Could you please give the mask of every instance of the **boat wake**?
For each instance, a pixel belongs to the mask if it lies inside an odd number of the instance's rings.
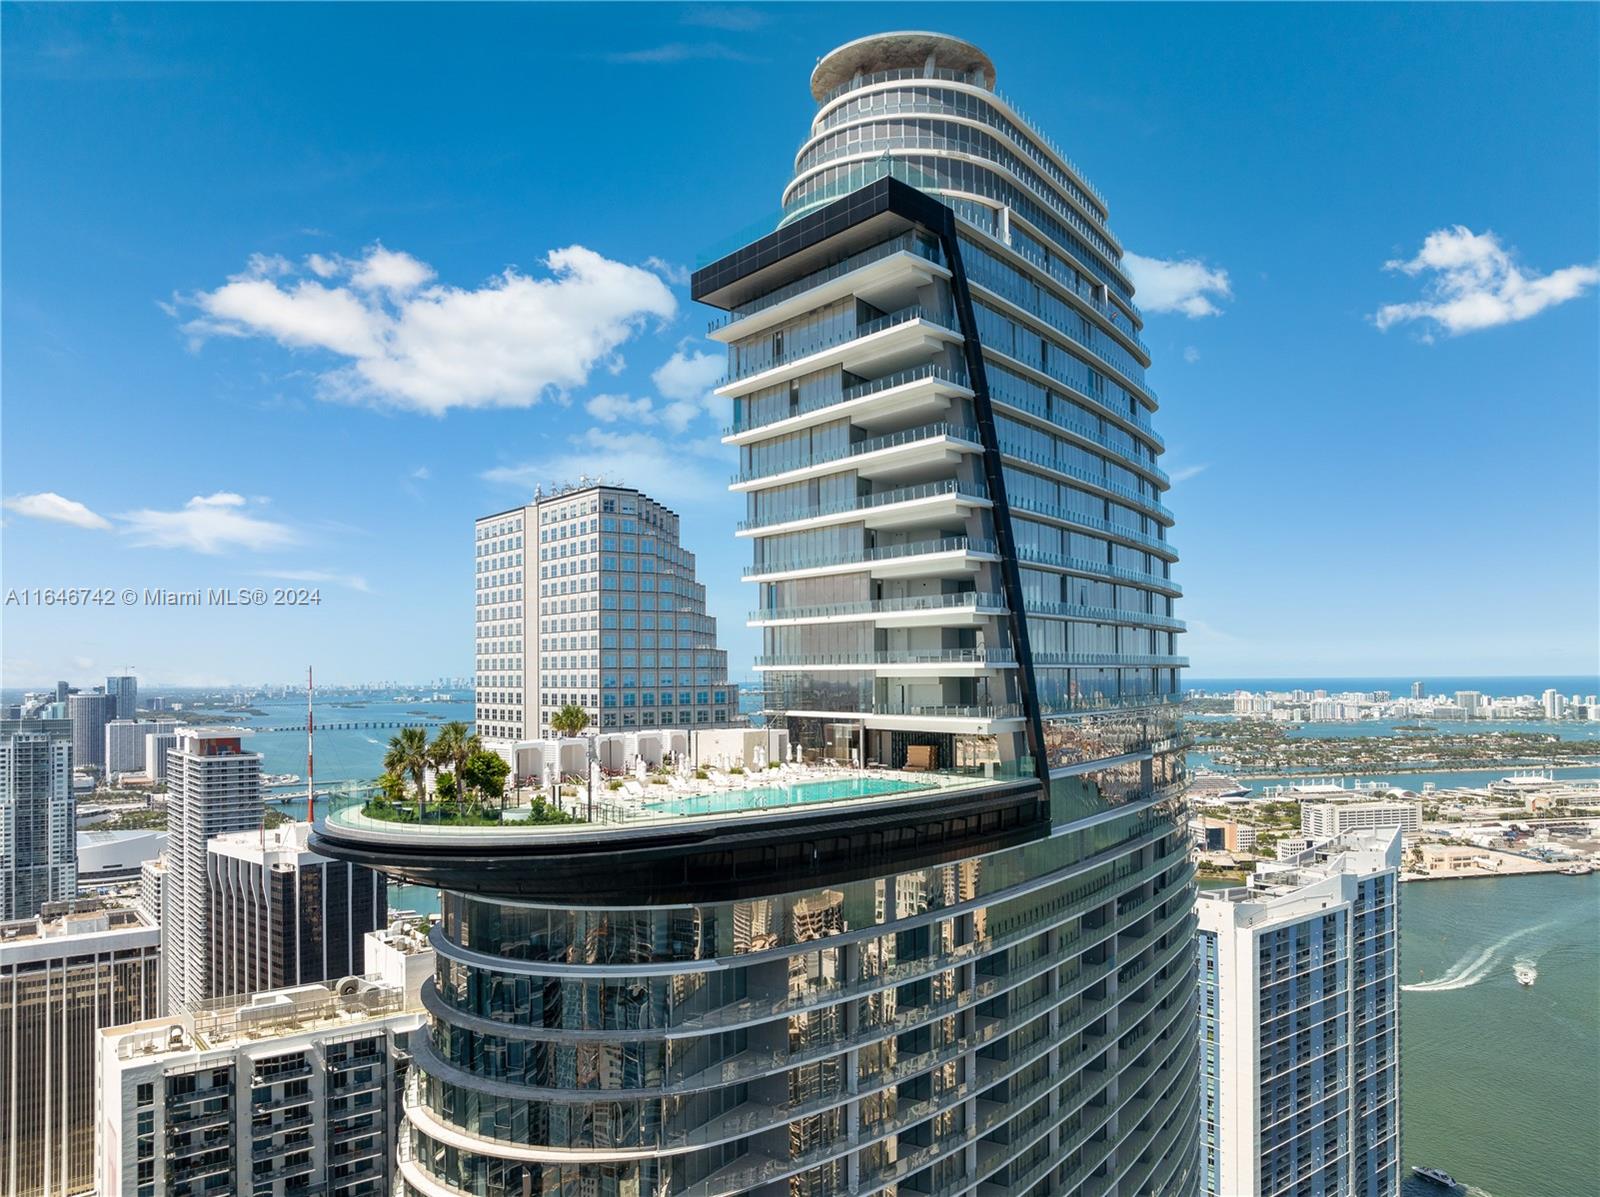
[[[1506,935],[1475,955],[1464,957],[1439,977],[1432,980],[1399,986],[1407,992],[1450,992],[1471,987],[1482,981],[1494,971],[1499,956],[1510,944],[1526,935],[1547,929],[1554,923],[1548,922],[1524,928]]]

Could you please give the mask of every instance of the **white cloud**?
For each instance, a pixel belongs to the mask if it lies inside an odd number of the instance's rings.
[[[618,64],[665,64],[702,60],[748,62],[753,60],[750,55],[720,42],[670,42],[644,49],[608,53],[601,55],[603,61]]]
[[[699,400],[713,388],[726,371],[726,359],[723,354],[691,350],[687,351],[681,346],[669,359],[652,374],[652,380],[663,396],[670,399]]]
[[[1197,347],[1193,346],[1187,346],[1183,351],[1183,359],[1186,363],[1191,364],[1197,363],[1200,359],[1201,355]]]
[[[572,438],[572,448],[537,460],[489,469],[481,474],[485,481],[529,494],[535,486],[574,481],[581,475],[621,485],[634,486],[670,503],[693,504],[726,491],[726,478],[716,466],[725,449],[714,439],[665,443],[657,434],[616,432],[591,426],[584,435]]]
[[[282,580],[318,584],[337,585],[361,592],[369,592],[370,588],[365,578],[360,575],[339,573],[330,571],[285,569],[273,571],[259,571],[257,576]]]
[[[591,416],[605,423],[612,423],[622,420],[639,423],[655,423],[654,402],[646,396],[635,399],[622,395],[601,394],[592,397],[585,402],[585,408]]]
[[[69,524],[86,529],[105,530],[112,526],[110,522],[81,503],[52,492],[42,492],[34,494],[17,496],[3,501],[3,507],[25,517]]]
[[[1220,315],[1222,310],[1212,301],[1232,298],[1227,270],[1209,267],[1198,259],[1156,259],[1129,252],[1124,254],[1122,264],[1134,284],[1136,301],[1143,311],[1151,313],[1180,313],[1192,318]]]
[[[1410,320],[1425,321],[1451,336],[1526,320],[1551,307],[1579,297],[1600,281],[1600,269],[1595,265],[1573,265],[1545,275],[1522,271],[1492,231],[1477,235],[1463,224],[1430,232],[1415,258],[1385,262],[1384,269],[1415,277],[1427,274],[1421,301],[1384,305],[1373,318],[1380,331]]]
[[[1190,480],[1208,469],[1210,463],[1202,463],[1193,465],[1178,467],[1172,470],[1169,476],[1171,481],[1175,485]]]
[[[551,276],[535,279],[510,267],[474,290],[434,283],[432,268],[410,256],[375,244],[358,262],[316,255],[304,267],[314,277],[294,276],[280,267],[281,259],[253,259],[247,270],[213,291],[201,291],[185,301],[201,313],[182,327],[197,343],[213,336],[266,337],[288,348],[326,351],[348,361],[317,376],[323,397],[442,414],[455,407],[527,407],[548,393],[561,394],[585,383],[594,367],[618,368],[617,350],[650,318],[671,319],[678,307],[667,284],[652,270],[613,261],[579,245],[550,252],[543,261]]]
[[[425,465],[416,468],[411,472],[410,477],[415,480],[424,481],[428,480],[431,476],[431,470]]]
[[[117,518],[125,524],[123,530],[138,545],[165,548],[187,548],[197,552],[215,554],[227,548],[237,547],[260,551],[296,543],[299,536],[287,525],[257,518],[241,510],[247,503],[242,496],[228,492],[218,492],[211,495],[191,498],[181,509],[174,511],[144,509],[117,514]]]
[[[687,286],[691,282],[692,272],[686,267],[666,260],[656,256],[650,256],[645,259],[644,265],[658,273],[670,283],[679,286]]]

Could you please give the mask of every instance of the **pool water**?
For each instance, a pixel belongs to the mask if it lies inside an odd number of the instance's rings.
[[[647,804],[648,809],[674,815],[701,815],[753,809],[765,809],[851,798],[876,796],[925,790],[931,787],[923,783],[891,778],[855,777],[775,786],[757,787],[681,798]]]

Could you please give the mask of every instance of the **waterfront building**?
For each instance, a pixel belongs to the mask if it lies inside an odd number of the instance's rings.
[[[1426,687],[1424,682],[1420,681],[1414,681],[1411,686],[1411,698],[1419,700],[1426,697]]]
[[[1400,1191],[1399,1006],[1397,984],[1399,834],[1391,831],[1355,833],[1302,853],[1292,861],[1258,866],[1249,887],[1202,891],[1199,898],[1200,1040],[1202,1055],[1202,1191],[1210,1197],[1315,1193],[1370,1197],[1397,1197]]]
[[[152,782],[166,781],[167,775],[166,753],[177,744],[177,724],[162,724],[165,730],[158,731],[148,731],[144,738],[144,771]]]
[[[115,713],[112,717],[119,720],[132,720],[138,709],[138,692],[137,677],[129,675],[120,676],[108,676],[106,680],[105,692],[113,697],[116,703]]]
[[[1355,831],[1397,829],[1408,839],[1421,835],[1422,826],[1422,810],[1420,802],[1396,799],[1392,800],[1309,802],[1301,803],[1301,830],[1313,843],[1337,838]]]
[[[33,917],[48,902],[66,901],[76,895],[76,803],[72,785],[73,725],[65,720],[0,720],[0,921]]]
[[[705,613],[705,587],[696,580],[694,555],[681,545],[678,515],[638,490],[584,481],[538,493],[530,504],[480,518],[475,523],[477,693],[477,731],[487,741],[504,744],[549,737],[551,718],[568,702],[584,708],[597,730],[720,726],[739,721],[735,693],[728,683],[726,653],[717,647],[715,619]]]
[[[216,836],[206,844],[207,909],[210,921],[210,993],[247,994],[366,973],[364,936],[387,923],[387,887],[385,877],[369,869],[320,856],[306,848],[307,824],[290,822],[268,830]]]
[[[88,693],[71,693],[67,699],[68,715],[72,725],[73,741],[73,762],[75,767],[96,766],[103,769],[105,765],[105,728],[115,715],[116,705],[115,696],[96,691]]]
[[[182,729],[175,747],[168,750],[168,900],[163,911],[167,1008],[186,1009],[217,995],[212,988],[212,918],[207,845],[215,836],[261,829],[265,818],[260,754],[245,751],[244,742],[249,733],[237,728]]]
[[[151,738],[174,734],[178,725],[173,720],[140,721],[129,719],[118,719],[108,722],[105,731],[105,765],[107,775],[129,772],[146,772],[149,768],[149,742]]]
[[[94,1191],[95,1037],[100,1028],[153,1016],[157,1011],[159,931],[135,910],[119,908],[93,899],[47,904],[37,916],[0,923],[0,1193],[8,1197],[67,1197]]]
[[[423,1020],[401,990],[368,979],[348,979],[209,1001],[188,1012],[103,1031],[98,1046],[99,1121],[95,1141],[95,1192],[101,1197],[193,1197],[208,1193],[279,1197],[313,1193],[337,1197],[377,1197],[392,1190],[401,1091],[408,1059],[408,1042]]]
[[[1543,692],[1541,703],[1545,717],[1551,720],[1559,720],[1565,712],[1566,702],[1565,698],[1557,689],[1549,688]]]
[[[1254,849],[1256,838],[1256,828],[1251,824],[1209,817],[1201,817],[1190,820],[1190,830],[1200,851],[1248,852]]]
[[[1464,718],[1471,719],[1479,716],[1479,710],[1483,696],[1480,692],[1468,690],[1455,692],[1455,704],[1464,712]]]
[[[994,67],[979,48],[936,34],[901,33],[855,41],[820,60],[811,82],[819,107],[777,230],[696,273],[693,296],[727,311],[715,333],[728,344],[739,491],[750,496],[747,521],[768,718],[808,760],[886,767],[802,771],[779,804],[760,787],[661,803],[614,824],[453,826],[383,823],[357,804],[336,804],[316,827],[314,849],[442,889],[437,973],[421,990],[432,1033],[418,1037],[400,1161],[404,1195],[519,1192],[717,1195],[1192,1193],[1199,1131],[1192,854],[1184,805],[1170,550],[1138,314],[1102,202],[1077,169],[994,90]],[[493,538],[528,534],[512,513]]]

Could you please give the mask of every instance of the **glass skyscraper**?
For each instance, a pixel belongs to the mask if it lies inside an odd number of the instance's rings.
[[[1137,313],[1102,201],[1077,169],[994,90],[994,66],[978,48],[938,34],[898,33],[856,41],[824,57],[811,78],[819,108],[775,231],[695,273],[694,297],[724,311],[712,334],[728,345],[737,489],[747,494],[753,622],[762,628],[766,715],[809,762],[856,766],[834,781],[796,781],[775,804],[769,788],[659,804],[622,823],[464,828],[385,823],[349,807],[320,823],[315,848],[443,889],[437,976],[422,990],[431,1030],[417,1044],[399,1165],[410,1195],[537,1193],[717,1195],[1194,1193],[1199,1174],[1193,870],[1185,824],[1168,514]]]

